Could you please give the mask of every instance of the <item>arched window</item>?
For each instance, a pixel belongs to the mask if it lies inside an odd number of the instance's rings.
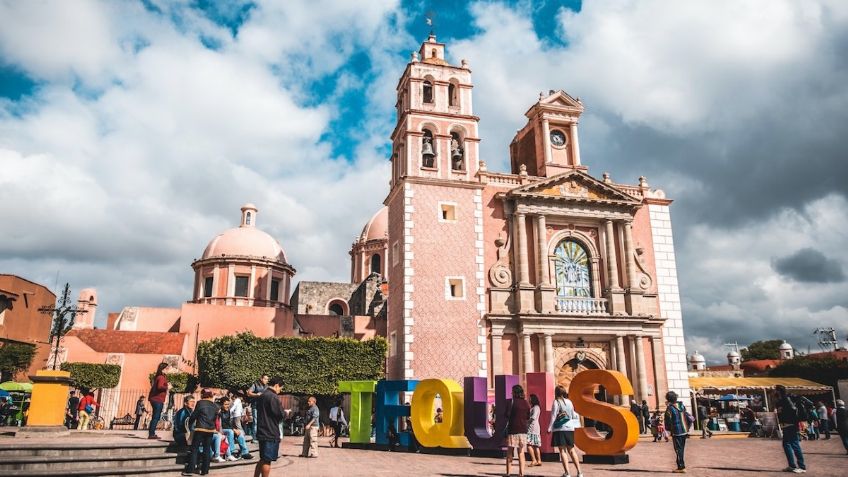
[[[248,212],[246,214],[246,225],[250,225],[251,223],[251,214],[252,213]]]
[[[370,267],[371,273],[376,273],[381,274],[381,256],[375,253],[371,257],[370,263]]]
[[[451,132],[451,142],[450,146],[451,154],[451,170],[460,171],[464,170],[464,153],[463,140],[461,136],[458,132]]]
[[[554,251],[555,259],[555,274],[557,295],[561,297],[577,297],[592,298],[589,258],[585,248],[575,241],[566,239],[560,242]]]
[[[344,314],[344,310],[341,304],[337,303],[334,303],[329,306],[329,312],[331,315],[335,315],[339,316]]]
[[[449,106],[458,106],[457,90],[456,86],[452,81],[448,86],[448,92]]]
[[[425,80],[423,84],[423,103],[433,103],[433,88],[432,84],[429,80]]]

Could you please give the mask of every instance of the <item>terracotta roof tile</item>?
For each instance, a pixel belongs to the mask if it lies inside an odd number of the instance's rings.
[[[147,354],[181,355],[186,333],[162,332],[106,330],[96,329],[77,329],[69,332],[67,336],[75,336],[97,352]]]

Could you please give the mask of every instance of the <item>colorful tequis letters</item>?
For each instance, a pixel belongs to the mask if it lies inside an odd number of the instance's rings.
[[[344,381],[339,383],[340,392],[351,392],[350,442],[354,444],[370,444],[372,396],[376,394],[376,445],[389,445],[390,431],[397,434],[399,445],[409,446],[410,434],[397,428],[398,418],[409,418],[416,438],[421,446],[459,449],[466,448],[493,450],[503,448],[503,431],[507,423],[503,410],[507,408],[512,386],[519,383],[519,375],[497,375],[495,379],[495,392],[494,401],[496,412],[493,432],[489,428],[487,378],[465,377],[463,389],[455,380],[443,379],[380,381]],[[637,444],[639,428],[637,420],[628,409],[596,400],[594,394],[598,386],[603,386],[610,395],[633,395],[633,388],[628,379],[618,371],[598,370],[587,370],[577,374],[571,382],[569,395],[577,412],[586,418],[603,422],[612,429],[612,437],[603,438],[594,427],[581,428],[575,435],[577,447],[589,455],[605,456],[622,454]],[[549,373],[526,373],[526,395],[535,394],[539,397],[541,405],[540,427],[542,431],[542,452],[553,452],[547,431],[551,406],[554,400],[555,377]],[[437,396],[441,399],[442,423],[435,423],[433,408]],[[401,393],[413,392],[411,406],[401,403]]]

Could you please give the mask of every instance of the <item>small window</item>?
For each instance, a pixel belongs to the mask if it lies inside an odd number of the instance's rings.
[[[433,103],[433,87],[431,81],[425,80],[423,84],[423,103]]]
[[[240,297],[248,297],[248,291],[249,277],[245,276],[235,276],[235,296]]]
[[[438,204],[440,208],[439,213],[440,213],[439,222],[451,222],[456,221],[456,206],[453,204],[443,203]]]
[[[380,274],[381,272],[381,256],[378,254],[373,254],[370,261],[370,267],[371,273],[375,273]]]
[[[425,168],[435,168],[435,146],[433,134],[430,130],[424,128],[423,133],[421,151],[421,165]]]
[[[251,223],[251,214],[252,213],[248,212],[246,214],[246,225],[250,225]]]
[[[213,277],[209,276],[210,277],[205,277],[204,282],[203,291],[203,295],[205,298],[209,298],[213,296]]]
[[[280,280],[276,279],[272,279],[271,281],[270,292],[270,300],[275,301],[279,301],[279,292]]]
[[[448,92],[449,106],[458,106],[457,89],[454,83],[450,83],[448,87]]]
[[[465,298],[464,279],[460,277],[453,277],[455,278],[448,277],[446,280],[446,299],[460,300]]]
[[[399,245],[398,241],[395,241],[392,246],[392,252],[391,250],[392,260],[393,266],[394,266],[398,265],[399,261]]]
[[[394,331],[390,333],[389,340],[389,353],[392,357],[396,356],[397,352],[397,333]]]
[[[340,316],[344,314],[344,310],[341,304],[337,303],[334,303],[329,306],[329,313],[332,315]]]

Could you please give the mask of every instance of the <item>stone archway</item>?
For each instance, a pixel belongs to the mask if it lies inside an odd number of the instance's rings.
[[[556,362],[554,367],[556,375],[556,384],[568,388],[572,379],[578,372],[589,369],[608,369],[608,351],[604,343],[589,343],[584,347],[574,347],[568,343],[564,343],[565,346],[559,346],[555,347]]]
[[[568,389],[571,381],[578,372],[590,369],[602,369],[593,360],[584,357],[582,360],[579,356],[571,359],[562,364],[558,369],[556,379],[556,384],[564,387]]]

